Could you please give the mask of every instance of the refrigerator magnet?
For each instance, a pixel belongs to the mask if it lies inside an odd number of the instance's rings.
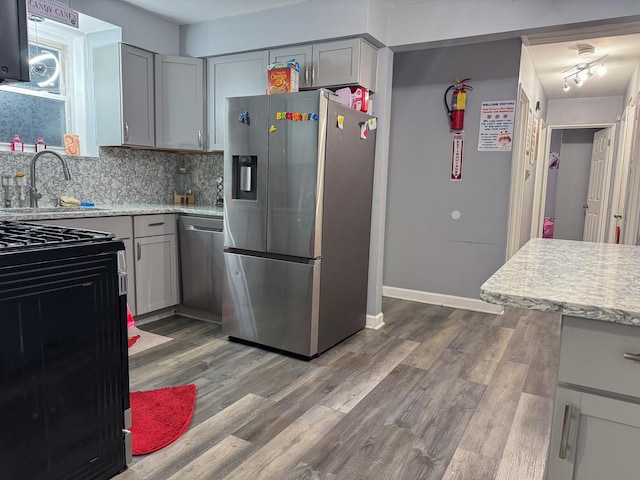
[[[360,138],[363,139],[367,139],[368,132],[367,127],[367,122],[364,122],[360,123]]]
[[[276,129],[275,125],[272,124],[269,129],[269,133],[272,133],[276,131]]]
[[[370,118],[368,121],[368,129],[372,131],[377,129],[377,118],[373,117],[375,118]]]
[[[343,129],[344,127],[344,116],[340,115],[338,115],[337,118],[337,126],[339,129]]]

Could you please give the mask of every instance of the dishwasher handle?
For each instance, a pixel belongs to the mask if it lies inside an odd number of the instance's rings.
[[[222,233],[224,229],[217,227],[204,227],[198,226],[198,227],[191,225],[185,225],[182,227],[185,231],[206,232],[211,232]]]

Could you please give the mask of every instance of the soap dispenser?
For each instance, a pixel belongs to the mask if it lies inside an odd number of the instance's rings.
[[[47,147],[44,141],[43,137],[38,137],[37,143],[35,145],[35,152],[39,152],[45,150]]]
[[[18,134],[15,134],[13,140],[10,144],[11,148],[11,151],[19,152],[23,152],[24,150],[24,144],[22,143]]]

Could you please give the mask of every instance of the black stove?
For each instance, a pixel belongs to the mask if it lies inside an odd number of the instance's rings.
[[[57,246],[73,244],[80,244],[90,242],[104,242],[113,241],[115,237],[112,233],[77,229],[61,226],[35,224],[26,222],[8,221],[2,221],[0,224],[0,251],[7,249],[26,249],[41,248],[45,246]]]
[[[0,462],[2,478],[44,480],[56,479],[95,480],[110,479],[126,468],[130,444],[129,429],[130,425],[126,301],[126,277],[124,244],[111,233],[58,226],[14,221],[0,221],[0,398]]]

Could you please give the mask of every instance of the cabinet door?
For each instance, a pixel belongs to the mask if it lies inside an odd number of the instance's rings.
[[[204,148],[204,76],[203,60],[195,58],[171,56],[156,55],[155,62],[156,112],[156,146],[160,148],[167,148],[201,150]]]
[[[154,57],[153,53],[126,45],[121,44],[122,78],[123,141],[125,145],[154,146],[155,142],[154,124],[155,120],[154,99]]]
[[[250,53],[224,56],[208,59],[207,91],[210,92],[208,114],[208,127],[210,143],[209,150],[223,150],[225,138],[226,105],[225,98],[232,97],[265,94],[267,86],[267,68],[269,61],[269,51],[260,51]]]
[[[346,40],[325,42],[313,45],[313,65],[312,84],[315,88],[346,85],[359,85],[370,90],[375,90],[375,80],[377,72],[377,50],[371,45],[359,38]]]
[[[176,242],[176,235],[162,235],[135,239],[136,247],[136,308],[139,315],[178,304],[178,288]]]
[[[640,458],[637,454],[637,446],[640,441],[640,405],[606,397],[571,390],[559,387],[556,393],[549,457],[548,479],[557,480],[569,479],[578,480],[601,480],[605,478],[636,478],[640,467]],[[563,431],[566,437],[566,458],[560,458],[560,448],[563,443]],[[569,419],[565,422],[565,410]]]
[[[312,45],[299,45],[301,46],[296,46],[270,50],[269,55],[269,63],[284,62],[294,59],[299,63],[300,67],[299,88],[310,88],[312,85],[311,81],[312,69]]]

